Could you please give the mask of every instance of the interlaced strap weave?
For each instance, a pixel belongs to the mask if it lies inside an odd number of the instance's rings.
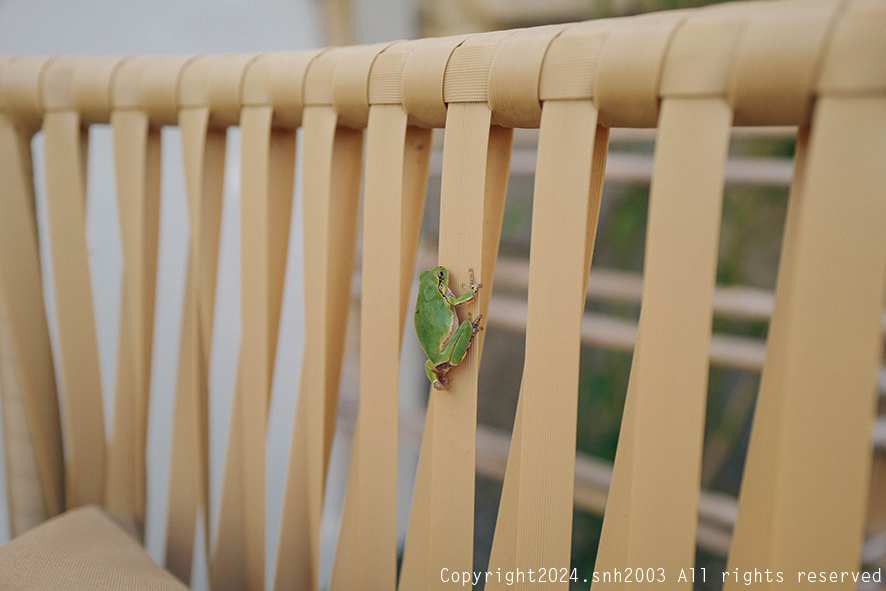
[[[462,313],[489,317],[515,127],[539,127],[533,208],[525,362],[489,571],[569,566],[582,317],[602,195],[610,127],[657,128],[639,328],[596,570],[647,565],[675,573],[694,564],[712,313],[725,168],[732,126],[797,126],[800,130],[772,319],[728,568],[853,572],[861,554],[886,284],[886,5],[883,0],[787,0],[765,3],[737,3],[632,17],[445,38],[290,53],[184,57],[0,58],[0,360],[14,534],[83,504],[98,504],[144,528],[146,514],[146,451],[157,266],[162,126],[175,125],[181,132],[190,231],[174,413],[166,567],[183,582],[191,578],[196,524],[220,513],[217,539],[206,538],[213,589],[265,589],[265,479],[268,469],[288,470],[274,589],[318,589],[321,521],[336,418],[358,234],[362,236],[360,403],[332,587],[412,591],[442,586],[440,572],[472,572],[478,378],[485,333],[478,333],[449,390],[430,392],[402,570],[397,581],[398,371],[428,180],[432,128],[444,128],[438,262],[449,269],[452,286],[467,284],[469,269],[483,288]],[[220,507],[209,507],[208,371],[214,314],[227,129],[240,126],[242,338]],[[113,432],[106,435],[86,237],[88,129],[93,124],[111,124],[124,266]],[[306,341],[289,466],[268,467],[264,456],[271,388],[277,357],[293,188],[299,183],[303,196]],[[53,301],[44,302],[30,141],[42,131]],[[47,310],[56,317],[57,348],[50,343]],[[305,149],[296,155],[297,132]]]

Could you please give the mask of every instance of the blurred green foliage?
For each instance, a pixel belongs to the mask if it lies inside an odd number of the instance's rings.
[[[596,0],[591,7],[591,18],[601,18],[615,16],[621,16],[675,9],[693,8],[710,4],[720,3],[729,0]]]

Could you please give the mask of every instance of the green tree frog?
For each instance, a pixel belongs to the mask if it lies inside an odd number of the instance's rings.
[[[467,292],[457,298],[449,288],[449,272],[444,266],[438,266],[432,269],[421,271],[419,278],[419,288],[415,312],[414,322],[418,339],[429,359],[425,364],[426,374],[437,390],[449,389],[451,380],[447,373],[464,359],[472,343],[474,335],[480,330],[479,323],[482,316],[459,323],[453,308],[471,301],[482,284],[475,283],[473,269],[469,269],[470,277],[470,284]]]

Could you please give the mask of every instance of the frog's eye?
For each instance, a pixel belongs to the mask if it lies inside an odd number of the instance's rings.
[[[443,281],[445,277],[444,273],[441,269],[441,271],[438,271],[437,276],[440,281]]]

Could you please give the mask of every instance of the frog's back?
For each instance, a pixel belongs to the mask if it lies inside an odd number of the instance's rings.
[[[416,305],[414,322],[419,341],[429,358],[433,358],[441,353],[444,345],[452,333],[454,314],[451,307],[440,292],[436,280],[432,277],[426,277],[433,274],[434,270],[425,270],[420,273],[420,284]],[[436,340],[432,335],[445,335],[435,344],[439,346],[433,346]],[[437,350],[427,350],[431,348]]]

